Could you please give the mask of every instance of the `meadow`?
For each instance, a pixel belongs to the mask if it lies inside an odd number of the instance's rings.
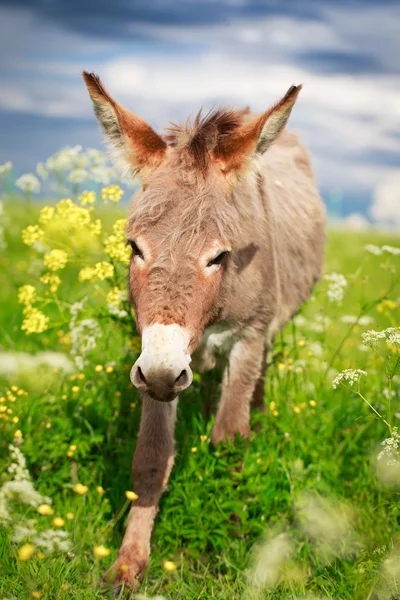
[[[221,374],[196,375],[192,386],[180,396],[175,466],[157,518],[150,562],[140,586],[134,592],[124,591],[124,597],[182,600],[296,599],[385,600],[400,598],[400,447],[397,427],[400,422],[399,366],[400,236],[372,231],[356,232],[332,228],[328,235],[324,276],[310,300],[278,336],[268,362],[265,390],[266,412],[252,414],[252,438],[214,448],[209,441]],[[4,232],[0,257],[0,596],[3,600],[36,598],[64,600],[114,597],[100,579],[117,555],[133,489],[129,471],[140,419],[140,397],[129,381],[129,371],[141,349],[125,290],[128,256],[122,235],[128,204],[120,202],[123,191],[94,164],[96,155],[73,149],[37,169],[43,179],[53,177],[54,190],[42,199],[34,179],[18,184],[23,193],[17,194],[5,182],[11,171],[3,168],[4,189],[0,225]],[[100,170],[88,186],[87,179],[90,168]]]

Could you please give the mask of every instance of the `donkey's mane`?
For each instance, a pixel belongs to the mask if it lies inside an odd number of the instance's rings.
[[[171,146],[181,150],[186,149],[194,162],[196,168],[205,174],[208,168],[210,154],[219,144],[223,144],[224,139],[242,124],[244,115],[247,113],[247,109],[243,110],[237,110],[215,107],[205,114],[200,110],[194,119],[190,119],[183,124],[179,125],[172,123],[170,127],[166,129],[166,133],[164,138]]]

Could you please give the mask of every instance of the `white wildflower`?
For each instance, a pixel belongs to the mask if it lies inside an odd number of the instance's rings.
[[[304,494],[296,503],[300,523],[305,534],[317,544],[317,549],[324,559],[339,555],[348,555],[352,553],[357,549],[358,541],[357,537],[352,526],[353,513],[350,507],[342,503],[333,503],[323,498],[309,494]]]
[[[111,181],[111,170],[107,167],[103,165],[93,166],[90,171],[90,178],[97,183],[104,185],[108,185]]]
[[[89,174],[87,170],[82,168],[77,168],[73,170],[72,170],[70,174],[68,176],[68,180],[73,183],[80,184],[78,183],[82,183],[85,181],[89,178]]]
[[[71,345],[71,354],[74,356],[77,367],[81,369],[85,362],[85,357],[88,353],[96,348],[98,339],[103,336],[98,321],[92,318],[88,319],[84,319],[78,322],[73,318],[70,323]]]
[[[71,541],[70,541],[68,532],[61,530],[48,529],[36,535],[32,540],[37,546],[42,548],[45,552],[49,554],[57,552],[67,553],[71,549],[72,545]]]
[[[388,344],[397,348],[400,348],[400,328],[390,328],[386,330],[387,334],[387,342]]]
[[[337,273],[333,272],[324,276],[324,279],[330,283],[327,290],[327,296],[330,302],[342,302],[344,295],[344,290],[347,285],[347,281],[344,275]]]
[[[86,168],[89,164],[90,161],[88,156],[84,154],[77,154],[73,159],[73,165],[75,169],[82,169]]]
[[[384,245],[383,247],[382,245],[382,251],[393,255],[400,255],[400,248],[398,247],[393,247],[388,245]]]
[[[256,587],[270,588],[275,586],[278,582],[285,565],[293,554],[293,548],[287,533],[282,533],[270,539],[264,544],[258,546],[254,549],[253,558],[253,565],[250,571],[250,585]]]
[[[107,162],[107,155],[103,152],[99,150],[92,148],[87,148],[86,152],[93,166],[102,166],[106,164]]]
[[[299,314],[300,315],[296,315],[293,319],[293,323],[294,321],[295,325],[301,327],[306,325],[307,324],[307,320],[306,319],[303,315]]]
[[[30,538],[36,533],[35,522],[34,520],[25,520],[27,521],[22,520],[22,522],[14,524],[12,538],[12,542],[19,543],[28,538]]]
[[[23,175],[16,180],[15,185],[24,192],[29,193],[37,194],[40,192],[41,186],[39,179],[32,173],[28,173]]]
[[[379,341],[385,339],[388,344],[396,347],[400,347],[400,327],[395,328],[391,327],[381,331],[370,330],[362,334],[361,336],[363,344],[374,349]]]
[[[382,391],[382,395],[387,399],[389,399],[389,395],[390,395],[390,398],[394,398],[396,396],[396,392],[393,390],[391,390],[390,394],[389,394],[389,390],[386,386]]]
[[[11,171],[12,167],[12,162],[10,161],[8,161],[2,165],[0,165],[0,178],[4,175],[8,174]]]
[[[335,390],[338,387],[339,383],[346,381],[352,386],[356,383],[358,383],[361,375],[367,375],[366,371],[359,369],[346,369],[335,376],[332,382],[332,385]]]
[[[49,173],[45,166],[42,162],[38,162],[36,166],[36,171],[39,177],[40,177],[44,180],[46,180],[48,177]]]
[[[364,249],[365,251],[375,255],[380,255],[382,254],[382,250],[381,248],[377,246],[372,244],[369,244],[364,247]]]
[[[128,312],[127,311],[123,309],[119,309],[119,307],[112,303],[107,304],[107,305],[110,315],[116,316],[120,318],[124,318],[128,316]]]
[[[365,326],[369,325],[374,322],[373,318],[369,316],[363,316],[359,317],[352,315],[343,315],[340,319],[342,323],[354,324],[358,323],[357,324],[361,326]]]
[[[381,444],[384,447],[377,457],[378,461],[384,459],[388,466],[393,466],[399,463],[400,454],[399,450],[400,444],[400,439],[397,426],[392,429],[392,436],[384,440]]]

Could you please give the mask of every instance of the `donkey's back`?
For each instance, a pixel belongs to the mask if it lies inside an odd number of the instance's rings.
[[[260,171],[263,175],[261,189],[264,201],[271,213],[274,230],[274,248],[277,266],[278,295],[279,299],[275,325],[279,329],[298,309],[303,302],[307,300],[314,285],[321,275],[324,253],[326,210],[317,189],[312,170],[309,154],[294,133],[285,131],[261,158]]]

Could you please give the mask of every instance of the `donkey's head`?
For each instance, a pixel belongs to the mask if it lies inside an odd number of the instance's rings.
[[[230,254],[237,249],[237,234],[240,229],[240,214],[231,199],[232,187],[251,163],[251,158],[264,152],[284,128],[301,87],[291,87],[283,99],[260,116],[249,121],[241,111],[215,110],[203,118],[199,114],[191,125],[174,126],[161,138],[148,124],[112,99],[96,75],[84,73],[84,78],[94,105],[94,110],[109,143],[114,162],[124,173],[139,174],[143,186],[134,199],[127,229],[127,239],[132,248],[129,281],[130,297],[135,310],[138,329],[142,336],[142,351],[131,372],[131,379],[135,386],[147,392],[155,399],[169,401],[193,382],[189,362],[206,326],[217,318],[224,304],[224,283],[230,264]]]

